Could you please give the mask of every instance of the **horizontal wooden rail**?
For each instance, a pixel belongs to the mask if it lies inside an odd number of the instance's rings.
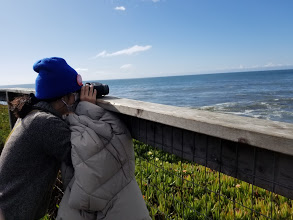
[[[111,97],[105,97],[102,99],[98,100],[99,105],[109,110],[131,116],[183,129],[236,142],[244,143],[265,149],[290,155],[293,155],[293,124],[259,119],[237,116],[229,114],[225,114],[205,111],[187,108],[164,105],[144,102],[121,98]]]

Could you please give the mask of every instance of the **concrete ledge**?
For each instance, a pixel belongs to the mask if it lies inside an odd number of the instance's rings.
[[[289,155],[293,155],[293,124],[245,117],[199,110],[180,107],[170,106],[133,100],[108,96],[98,100],[98,105],[108,110],[136,117],[176,127],[216,137],[236,142],[246,143],[246,144],[262,148]]]

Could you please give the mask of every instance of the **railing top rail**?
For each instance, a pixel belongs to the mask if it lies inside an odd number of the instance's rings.
[[[31,89],[21,88],[0,88],[0,92],[6,92],[6,91],[14,93],[20,93],[24,94],[35,93],[35,90]]]
[[[293,155],[293,124],[267,120],[239,116],[228,114],[218,113],[182,107],[178,107],[139,101],[108,96],[98,100],[99,105],[107,109],[112,111],[145,119],[196,132],[201,133],[220,138],[237,142],[240,142],[270,150],[286,154]]]
[[[98,99],[98,104],[108,110],[148,120],[200,133],[232,141],[246,143],[250,145],[290,155],[293,155],[293,124],[281,122],[259,119],[239,116],[228,114],[218,113],[199,110],[182,107],[178,107],[146,102],[108,96],[107,96],[101,99]],[[17,93],[27,93],[34,92],[34,90],[12,88],[14,89],[0,89],[3,93],[5,91]]]

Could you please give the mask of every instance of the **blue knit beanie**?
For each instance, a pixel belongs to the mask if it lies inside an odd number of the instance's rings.
[[[63,58],[53,57],[49,58],[45,58],[38,61],[32,66],[35,72],[39,73],[36,79],[35,84],[35,90],[36,92],[35,96],[39,99],[49,99],[61,97],[65,95],[76,91],[80,89],[82,85],[81,77],[73,68],[69,66]]]

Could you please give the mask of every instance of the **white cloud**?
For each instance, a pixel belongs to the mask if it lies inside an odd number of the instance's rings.
[[[123,6],[119,6],[114,8],[116,10],[125,11],[127,9]]]
[[[229,68],[217,69],[218,70],[224,71],[237,70],[246,70],[250,71],[255,70],[270,69],[274,69],[278,68],[282,69],[287,68],[291,68],[293,65],[291,64],[276,64],[272,62],[268,62],[268,63],[260,65],[245,66],[243,65],[242,64],[234,68],[234,67]]]
[[[281,63],[279,64],[275,64],[271,62],[266,64],[262,67],[270,68],[271,67],[288,67],[293,65],[291,64],[281,64]]]
[[[270,62],[270,63],[265,64],[264,67],[272,67],[276,66],[276,65]]]
[[[106,51],[103,51],[101,52],[95,56],[95,58],[99,57],[103,57],[107,56],[107,55]]]
[[[123,70],[127,70],[133,68],[133,65],[131,64],[125,64],[121,66],[120,69]]]
[[[135,45],[135,46],[125,49],[111,53],[107,53],[105,50],[96,55],[94,58],[103,57],[110,57],[124,55],[130,55],[141,52],[149,50],[152,46],[151,45],[143,46]]]
[[[78,72],[87,72],[88,70],[89,69],[81,68],[76,68],[75,70]]]

